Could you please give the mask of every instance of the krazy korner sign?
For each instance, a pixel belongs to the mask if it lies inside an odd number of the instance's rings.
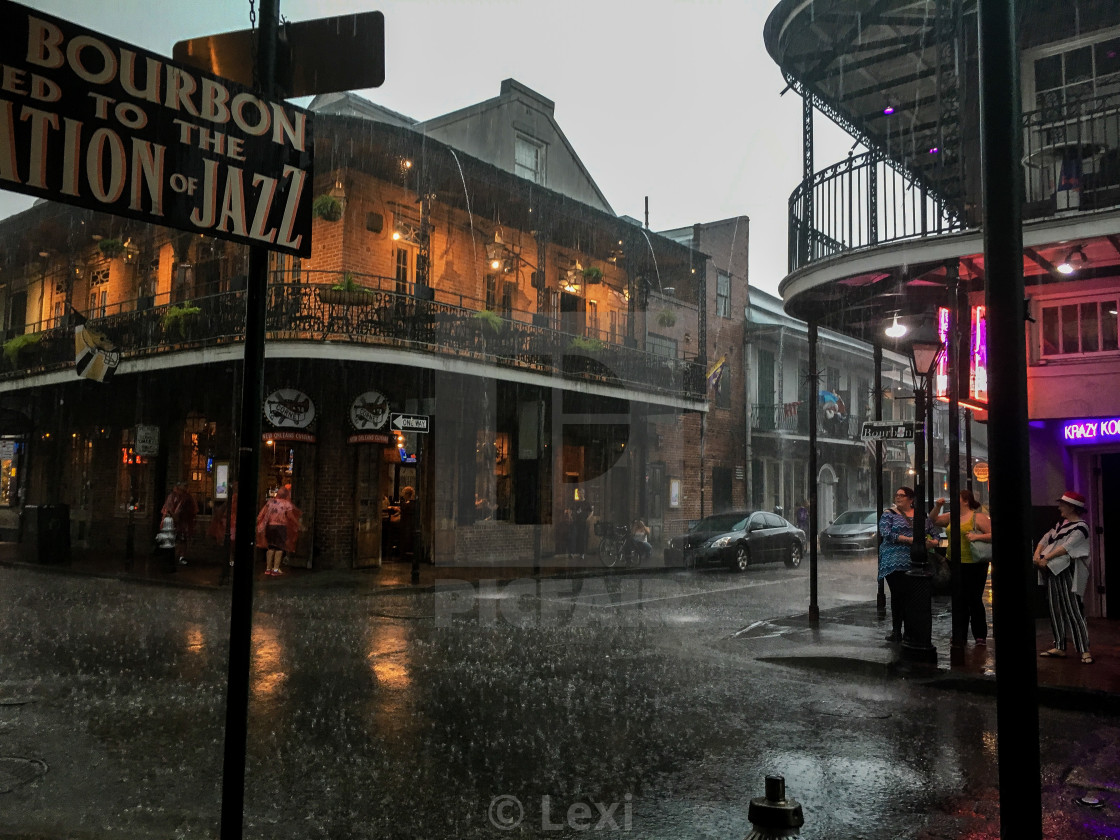
[[[1062,438],[1066,444],[1088,444],[1120,441],[1120,417],[1084,419],[1065,421],[1062,425]]]
[[[113,214],[305,256],[310,255],[311,195],[313,141],[311,114],[287,103],[269,101],[248,89],[7,0],[0,2],[0,188]]]

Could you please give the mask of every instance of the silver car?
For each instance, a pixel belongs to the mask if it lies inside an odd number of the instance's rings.
[[[869,509],[844,511],[829,525],[819,533],[819,552],[824,555],[860,554],[872,551],[877,547],[877,531],[879,516],[877,511]]]

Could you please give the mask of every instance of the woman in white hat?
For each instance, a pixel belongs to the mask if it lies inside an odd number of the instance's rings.
[[[1090,543],[1088,527],[1083,518],[1087,502],[1082,494],[1068,490],[1056,501],[1061,519],[1040,541],[1034,551],[1033,562],[1039,571],[1040,581],[1046,584],[1050,619],[1054,638],[1053,647],[1041,653],[1040,657],[1061,658],[1066,657],[1066,631],[1068,630],[1084,664],[1091,664],[1093,660],[1090,651],[1087,625],[1080,609],[1073,597],[1075,582],[1082,581],[1087,574]]]

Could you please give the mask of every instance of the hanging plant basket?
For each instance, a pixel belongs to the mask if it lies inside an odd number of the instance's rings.
[[[312,206],[312,212],[314,217],[330,222],[338,222],[342,217],[343,211],[342,202],[336,197],[326,193],[320,195],[314,199]]]
[[[124,253],[125,249],[124,243],[118,239],[103,239],[98,243],[98,247],[103,256],[111,259],[118,257]]]
[[[585,283],[588,285],[598,284],[602,281],[603,273],[598,267],[590,266],[581,272]]]
[[[667,328],[673,327],[676,323],[676,315],[671,309],[665,309],[658,313],[657,318],[657,322],[659,326]]]

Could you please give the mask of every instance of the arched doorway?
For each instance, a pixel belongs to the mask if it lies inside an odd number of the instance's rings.
[[[838,480],[835,470],[830,465],[826,464],[819,470],[817,480],[818,487],[817,502],[817,514],[818,528],[823,529],[836,517],[836,487]]]

